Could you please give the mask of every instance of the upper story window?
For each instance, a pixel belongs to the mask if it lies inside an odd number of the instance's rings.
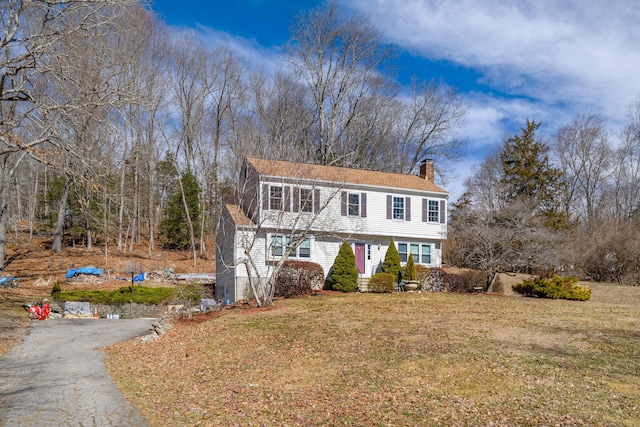
[[[439,201],[435,200],[428,200],[428,221],[431,222],[439,222]]]
[[[348,194],[348,215],[351,216],[359,216],[360,214],[360,195],[356,193],[352,193]]]
[[[411,197],[404,197],[388,195],[387,198],[387,219],[411,221]]]
[[[282,210],[283,206],[283,188],[280,186],[269,186],[269,209],[274,210]]]
[[[405,216],[405,201],[403,197],[393,197],[393,219],[398,220],[404,220]]]
[[[428,199],[424,198],[426,199],[422,199],[422,221],[427,222],[445,224],[446,222],[446,201],[443,199]]]
[[[342,191],[341,194],[341,215],[344,216],[363,217],[363,218],[367,216],[367,194],[354,192]]]
[[[313,190],[309,189],[301,188],[300,191],[300,212],[313,212]]]
[[[291,187],[284,185],[274,185],[263,183],[262,186],[262,209],[267,210],[279,210],[290,211],[291,207]]]

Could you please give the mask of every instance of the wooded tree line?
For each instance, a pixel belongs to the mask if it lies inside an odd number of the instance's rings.
[[[561,126],[550,140],[545,141],[535,134],[540,123],[528,121],[518,134],[505,140],[501,149],[485,159],[465,183],[465,193],[452,205],[449,237],[445,253],[447,263],[487,270],[490,280],[500,271],[535,273],[550,271],[587,275],[596,280],[640,284],[640,98],[629,108],[625,127],[618,136],[607,129],[601,117],[594,113],[579,115],[569,123]]]
[[[158,243],[170,248],[189,248],[195,261],[199,251],[205,251],[215,232],[223,200],[233,197],[238,170],[245,155],[411,173],[426,156],[442,164],[460,156],[463,145],[459,135],[467,108],[454,89],[436,81],[414,81],[409,88],[399,86],[393,75],[394,49],[383,41],[382,34],[361,16],[342,16],[334,3],[302,14],[296,19],[283,61],[274,73],[258,69],[227,46],[210,44],[197,32],[168,30],[143,3],[133,0],[1,0],[0,5],[1,30],[0,133],[0,268],[4,268],[7,231],[27,224],[31,234],[40,229],[33,224],[46,223],[51,229],[53,250],[59,251],[72,240],[92,250],[95,245],[114,245],[121,251],[132,251],[136,244],[146,242],[150,254]]]
[[[5,247],[10,229],[27,224],[31,234],[40,229],[33,224],[46,223],[52,233],[52,248],[59,252],[71,239],[91,250],[95,244],[114,245],[119,250],[131,252],[136,244],[145,243],[151,254],[159,243],[169,248],[189,248],[194,260],[212,244],[223,202],[233,197],[242,158],[253,156],[414,174],[423,158],[431,158],[442,171],[462,154],[464,142],[460,136],[467,107],[454,89],[440,82],[414,80],[409,87],[400,86],[394,76],[394,50],[383,41],[382,34],[362,16],[343,16],[333,3],[297,16],[281,65],[273,72],[259,69],[226,45],[212,45],[196,32],[170,30],[143,4],[135,0],[0,0],[0,268],[4,268]],[[640,270],[640,237],[636,231],[640,196],[640,103],[630,107],[627,125],[620,135],[611,134],[598,114],[586,114],[561,127],[550,142],[538,139],[536,122],[528,122],[520,133],[506,140],[501,150],[485,160],[465,185],[466,193],[453,204],[449,238],[445,252],[449,264],[482,268],[488,271],[553,268],[584,271],[596,278],[626,280]]]

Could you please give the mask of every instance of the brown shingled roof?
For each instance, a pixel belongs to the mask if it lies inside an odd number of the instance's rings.
[[[413,175],[408,175],[386,172],[319,165],[253,158],[246,159],[262,175],[335,182],[378,186],[391,188],[408,189],[446,193],[448,192],[429,180]]]
[[[245,226],[255,226],[255,223],[249,218],[245,215],[240,206],[235,205],[231,204],[226,204],[226,208],[231,218],[236,225]]]

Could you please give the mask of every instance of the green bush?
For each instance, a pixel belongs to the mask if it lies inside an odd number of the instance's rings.
[[[56,280],[53,285],[51,293],[51,297],[53,301],[58,302],[60,301],[61,287],[59,281]]]
[[[393,293],[395,289],[396,278],[392,274],[388,273],[381,272],[375,274],[371,276],[368,287],[370,292],[379,293]]]
[[[391,237],[390,243],[385,255],[385,258],[382,264],[381,269],[382,272],[391,274],[395,277],[395,281],[398,282],[401,280],[401,263],[399,254],[395,245],[394,239]]]
[[[526,280],[519,284],[512,285],[512,289],[516,292],[528,297],[536,297],[554,299],[586,300],[590,299],[591,291],[588,287],[576,285],[578,278],[573,276],[565,277],[556,276],[549,279],[543,279],[539,278],[532,280]]]
[[[417,276],[417,273],[415,263],[412,255],[410,254],[409,254],[407,263],[406,264],[403,270],[403,274],[402,275],[405,281],[412,281],[416,280]]]
[[[136,286],[132,296],[131,287],[127,286],[113,291],[97,291],[85,290],[65,291],[60,293],[60,301],[72,301],[89,302],[95,304],[115,305],[133,302],[141,304],[150,305],[160,304],[169,300],[175,296],[175,289],[163,287],[152,288],[141,286]]]
[[[327,281],[329,288],[337,291],[348,292],[353,292],[357,290],[358,269],[357,269],[355,261],[355,256],[349,242],[345,241],[340,248],[333,265]]]
[[[591,289],[586,286],[577,285],[573,285],[570,291],[567,295],[566,299],[570,300],[585,301],[590,299],[591,295]]]

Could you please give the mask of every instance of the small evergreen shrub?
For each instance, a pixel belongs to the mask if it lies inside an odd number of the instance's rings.
[[[370,292],[377,293],[393,293],[395,289],[396,278],[392,274],[388,273],[381,272],[375,274],[371,276],[368,287]]]
[[[415,263],[412,255],[409,254],[407,263],[406,264],[403,270],[403,274],[402,275],[405,281],[415,281],[417,278],[417,273]]]
[[[51,293],[51,297],[53,301],[58,302],[60,301],[61,287],[59,281],[56,280],[53,285]]]
[[[567,299],[584,301],[590,299],[591,291],[588,287],[584,286],[576,285],[578,278],[573,276],[565,277],[556,276],[549,279],[543,279],[539,278],[531,280],[526,280],[519,284],[512,285],[512,289],[516,292],[524,296],[531,297],[536,297],[554,299]]]
[[[341,246],[335,260],[328,278],[327,283],[330,289],[345,292],[356,292],[358,284],[357,282],[358,276],[358,272],[355,261],[355,256],[349,242],[345,241]]]
[[[275,288],[274,295],[286,298],[312,294],[315,290],[321,289],[324,281],[324,272],[321,266],[317,263],[301,261],[287,260],[282,266],[275,279]]]
[[[583,301],[589,300],[591,296],[591,289],[586,286],[577,285],[573,285],[571,289],[568,293],[566,299],[570,300]]]
[[[398,282],[402,279],[401,274],[401,264],[400,257],[398,252],[393,238],[391,238],[389,246],[385,254],[385,258],[382,264],[381,269],[382,272],[391,274],[396,278],[395,281]]]

